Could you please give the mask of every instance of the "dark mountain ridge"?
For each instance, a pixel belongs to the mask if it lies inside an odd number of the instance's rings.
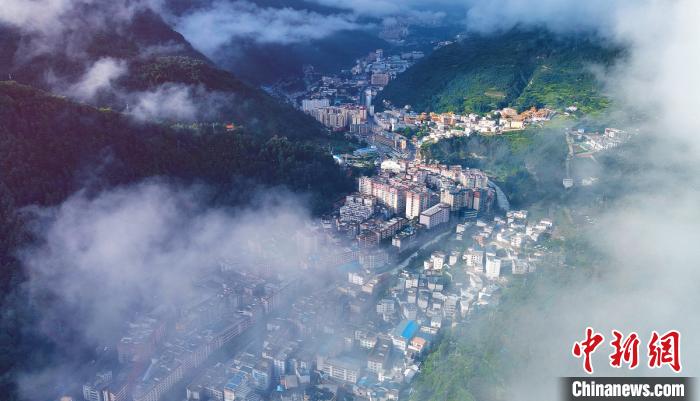
[[[203,121],[233,122],[237,125],[242,125],[264,137],[281,136],[293,137],[302,140],[324,135],[323,129],[311,118],[276,100],[262,91],[243,82],[229,72],[218,68],[208,59],[192,47],[180,34],[176,32],[159,16],[152,11],[146,10],[136,14],[129,21],[100,27],[88,37],[83,39],[79,51],[69,51],[60,49],[30,57],[23,55],[22,50],[33,35],[24,35],[12,28],[2,28],[5,39],[0,42],[0,77],[9,77],[18,82],[51,91],[65,87],[81,78],[96,61],[106,58],[126,61],[128,72],[113,81],[110,89],[101,91],[94,99],[87,100],[95,106],[108,107],[118,110],[124,110],[132,96],[125,95],[135,91],[154,91],[163,85],[169,84],[202,89],[189,94],[193,105],[203,105],[194,117],[170,118]],[[208,97],[212,92],[216,93],[215,102]]]

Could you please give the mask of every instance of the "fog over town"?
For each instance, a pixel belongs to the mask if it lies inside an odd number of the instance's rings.
[[[696,376],[700,351],[698,247],[700,148],[700,100],[699,3],[692,1],[444,0],[432,1],[231,1],[121,0],[108,3],[85,0],[8,1],[0,10],[0,114],[0,205],[2,281],[2,374],[1,388],[9,400],[157,401],[162,400],[545,400],[561,398],[561,378],[587,375],[571,346],[585,338],[587,326],[606,337],[592,359],[595,376]],[[647,366],[649,337],[676,330],[681,334],[681,372]],[[640,334],[640,365],[635,369],[612,367],[609,356],[611,331]]]

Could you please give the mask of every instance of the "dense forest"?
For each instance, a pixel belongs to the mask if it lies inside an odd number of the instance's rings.
[[[532,106],[562,108],[575,105],[585,112],[593,112],[606,108],[609,102],[594,75],[595,68],[607,68],[622,54],[620,50],[603,47],[595,38],[585,39],[563,39],[544,31],[524,32],[517,29],[503,34],[484,36],[473,34],[456,43],[438,49],[389,84],[377,98],[375,104],[380,108],[386,99],[396,106],[411,105],[416,111],[455,112],[471,112],[482,113],[509,105],[524,109]]]
[[[0,163],[3,173],[2,180],[19,204],[54,204],[88,183],[110,186],[130,182],[152,176],[162,176],[185,180],[199,180],[225,191],[236,179],[249,179],[264,185],[282,185],[314,194],[314,207],[319,211],[340,192],[348,188],[349,180],[335,165],[333,159],[320,148],[301,141],[293,141],[282,135],[270,138],[253,134],[244,129],[209,133],[184,132],[159,125],[135,122],[118,113],[77,104],[22,85],[6,82],[0,84]],[[246,191],[236,190],[239,195]]]

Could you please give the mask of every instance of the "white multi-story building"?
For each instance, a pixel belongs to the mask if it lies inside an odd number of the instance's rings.
[[[357,285],[364,285],[366,281],[364,275],[354,272],[349,272],[348,275],[348,279],[349,283]]]
[[[376,199],[370,195],[360,194],[353,194],[346,197],[345,205],[340,208],[340,222],[352,222],[359,223],[364,221],[371,217],[374,211]]]
[[[436,251],[431,254],[431,264],[433,269],[436,270],[441,270],[443,267],[445,263],[445,259],[446,255],[442,252]]]
[[[430,193],[427,189],[423,188],[413,188],[406,192],[406,217],[409,219],[418,218],[422,212],[430,207]]]
[[[321,99],[302,99],[302,112],[308,113],[316,109],[324,107],[329,107],[330,105],[329,99],[325,98]]]
[[[427,229],[431,229],[442,224],[449,222],[450,216],[450,206],[446,204],[440,203],[436,205],[427,209],[420,214],[419,220],[420,224],[424,225]]]
[[[359,377],[360,371],[360,365],[357,361],[347,358],[334,358],[332,359],[321,359],[318,364],[319,369],[331,378],[345,382],[352,383],[356,383]]]
[[[359,181],[359,189],[361,193],[374,196],[378,199],[378,201],[389,209],[393,213],[401,214],[405,213],[406,207],[406,186],[399,182],[395,182],[391,180],[380,177],[361,177]]]
[[[463,259],[464,259],[467,266],[473,268],[477,272],[483,272],[484,267],[483,263],[484,259],[484,252],[475,250],[470,247],[467,252],[463,255]]]
[[[496,257],[496,255],[492,253],[486,253],[485,274],[488,279],[496,279],[500,276],[501,266],[501,259]]]
[[[389,298],[385,299],[382,299],[377,305],[376,310],[378,314],[383,315],[393,315],[395,311],[395,303],[393,299],[387,299]]]
[[[514,275],[523,274],[527,274],[529,271],[529,263],[525,260],[519,259],[517,259],[513,261],[512,268],[512,272]]]

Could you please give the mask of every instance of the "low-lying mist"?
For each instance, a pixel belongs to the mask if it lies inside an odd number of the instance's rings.
[[[613,186],[596,188],[605,199],[595,211],[595,223],[586,227],[580,226],[577,235],[585,239],[596,256],[589,272],[571,271],[572,281],[541,280],[525,303],[517,307],[514,318],[505,323],[516,336],[513,365],[521,368],[506,375],[507,399],[524,400],[556,399],[559,395],[558,377],[585,375],[580,360],[570,356],[573,343],[584,338],[586,326],[590,326],[605,335],[607,341],[593,357],[595,375],[672,375],[670,368],[651,370],[646,365],[647,342],[653,330],[663,333],[673,329],[681,331],[682,376],[696,376],[700,368],[695,357],[700,351],[700,321],[695,310],[700,303],[697,288],[700,277],[694,262],[700,258],[698,225],[700,218],[697,206],[700,202],[700,139],[699,131],[700,81],[697,75],[700,59],[695,38],[700,37],[693,15],[698,15],[700,8],[697,2],[680,0],[671,2],[620,2],[612,5],[606,2],[558,2],[553,8],[539,3],[534,12],[522,12],[526,2],[502,1],[488,7],[475,7],[469,16],[478,30],[506,29],[516,25],[544,26],[556,31],[569,32],[585,28],[606,40],[626,46],[627,54],[603,80],[608,93],[613,100],[619,121],[639,127],[643,145],[633,148],[637,151],[621,164],[634,167],[623,172],[599,172],[618,174]],[[627,334],[635,330],[640,336],[640,366],[634,370],[610,368],[608,359],[612,328]],[[583,21],[569,16],[578,9]],[[576,207],[575,199],[559,207]]]
[[[249,205],[233,209],[211,206],[207,188],[174,186],[158,180],[150,180],[135,185],[120,187],[91,196],[78,192],[59,206],[48,208],[30,208],[25,211],[31,218],[35,245],[22,250],[20,257],[29,277],[26,285],[40,312],[37,329],[58,347],[71,350],[54,366],[19,377],[20,388],[27,398],[46,397],[45,391],[81,381],[80,375],[71,376],[71,369],[85,368],[90,349],[113,347],[123,333],[126,322],[138,315],[162,308],[177,308],[194,296],[196,283],[207,275],[220,270],[223,263],[244,271],[277,276],[298,276],[307,268],[310,255],[334,251],[334,244],[325,244],[319,249],[323,236],[312,228],[313,222],[303,198],[281,190],[268,190],[253,197]],[[318,271],[313,277],[323,277]]]

